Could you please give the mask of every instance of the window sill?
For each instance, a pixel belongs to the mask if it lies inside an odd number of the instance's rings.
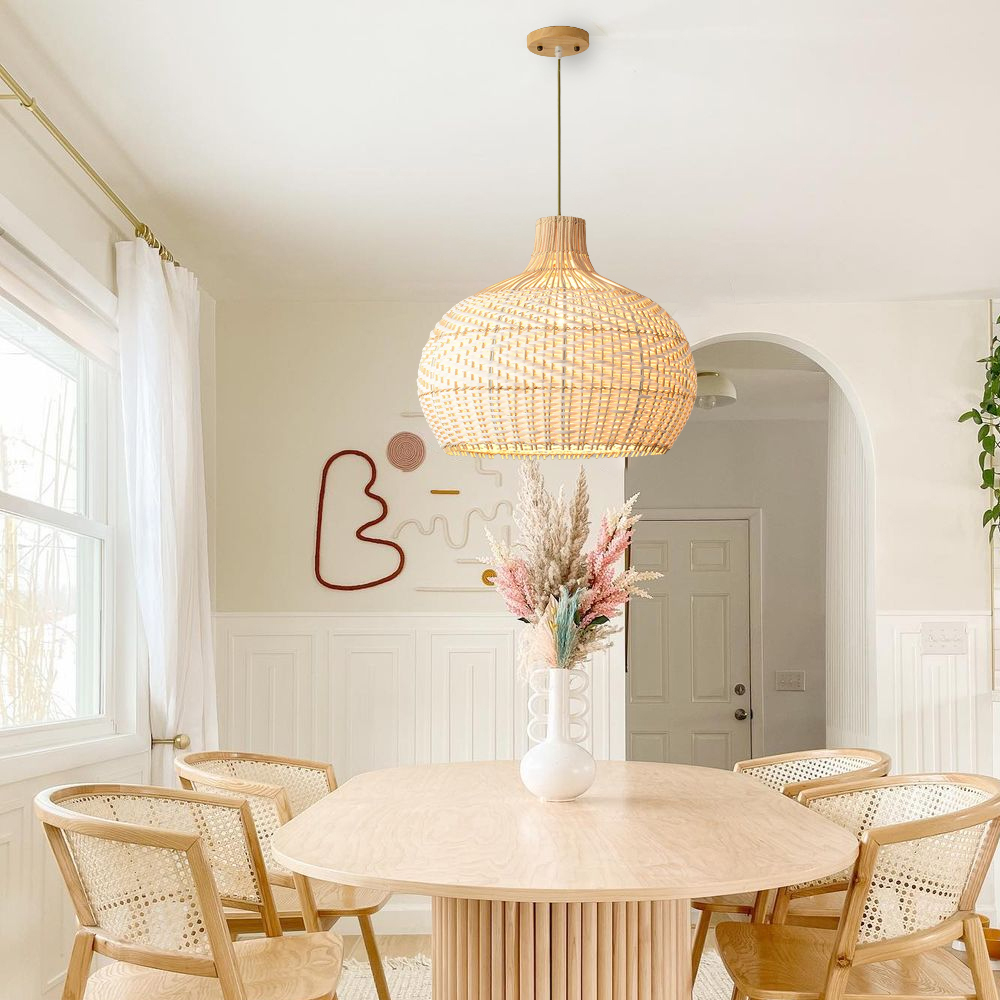
[[[0,783],[7,784],[51,774],[56,774],[122,757],[150,753],[150,742],[147,734],[117,734],[98,738],[78,741],[52,746],[26,748],[8,753],[0,753]]]

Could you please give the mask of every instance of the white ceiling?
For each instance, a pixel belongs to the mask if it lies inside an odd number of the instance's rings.
[[[529,253],[535,217],[554,213],[554,62],[527,53],[525,33],[544,24],[571,23],[591,30],[591,50],[563,64],[564,211],[588,219],[592,257],[600,271],[660,300],[668,308],[707,301],[840,300],[974,296],[1000,292],[997,101],[1000,96],[1000,5],[994,0],[710,0],[687,2],[503,0],[384,0],[377,4],[320,0],[173,0],[168,4],[121,0],[0,0],[0,58],[113,175],[139,193],[141,213],[220,298],[285,296],[452,301],[521,269]],[[131,160],[112,160],[109,137]]]
[[[733,369],[750,370],[776,370],[810,372],[824,372],[823,368],[805,355],[793,349],[778,344],[760,341],[728,340],[723,342],[696,348],[693,353],[696,366],[699,371],[710,370],[729,371]]]
[[[810,359],[791,349],[770,343],[746,341],[728,341],[694,350],[694,359],[698,371],[713,370],[726,374],[736,386],[737,402],[710,410],[694,409],[691,419],[698,423],[739,422],[763,420],[826,421],[828,416],[828,399],[830,379],[827,373]]]

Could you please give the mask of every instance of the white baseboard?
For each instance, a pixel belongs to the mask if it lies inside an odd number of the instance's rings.
[[[377,935],[414,935],[427,936],[431,934],[432,924],[430,897],[422,896],[394,895],[385,907],[373,916],[373,925]],[[341,918],[335,926],[336,933],[343,935],[356,935],[361,933],[355,918]]]

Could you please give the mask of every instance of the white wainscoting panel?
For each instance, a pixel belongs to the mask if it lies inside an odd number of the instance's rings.
[[[216,643],[222,745],[331,761],[340,782],[369,769],[420,763],[519,758],[527,749],[528,687],[517,665],[517,645],[521,626],[504,614],[217,614]],[[624,644],[618,635],[612,647],[595,655],[590,666],[592,706],[589,746],[599,759],[624,758]],[[375,917],[379,933],[430,933],[429,900],[398,895]],[[341,921],[343,933],[357,932],[350,921]]]
[[[991,724],[992,698],[989,653],[990,616],[947,613],[929,614],[881,614],[877,615],[878,683],[878,746],[892,754],[894,772],[946,771],[951,770],[992,773],[992,741]],[[921,652],[921,625],[941,621],[966,623],[968,648],[962,655],[928,655]]]
[[[945,772],[950,771],[997,774],[994,758],[994,714],[990,654],[990,614],[935,613],[880,613],[876,620],[878,687],[877,703],[878,747],[893,755],[893,773]],[[963,622],[967,630],[967,649],[960,655],[932,655],[921,652],[921,625],[937,622]],[[1000,899],[1000,871],[995,863],[980,900],[980,909],[995,920]]]
[[[368,769],[402,764],[517,757],[526,749],[527,689],[515,662],[519,627],[504,614],[335,614],[299,615],[217,614],[216,633],[223,745],[331,760],[341,781]],[[881,613],[876,618],[877,679],[874,744],[892,754],[895,772],[962,770],[997,774],[992,731],[994,711],[990,679],[989,614]],[[620,635],[611,649],[594,657],[591,669],[593,703],[591,745],[598,758],[625,757],[623,642]],[[960,656],[923,655],[919,639],[922,623],[961,620],[968,628],[968,649]],[[398,898],[381,916],[380,929],[387,933],[414,933],[426,930],[426,910],[417,899]],[[984,890],[980,908],[995,918],[1000,879],[994,874]],[[3,821],[0,815],[0,864],[3,868]]]
[[[340,782],[367,770],[408,764],[518,758],[527,750],[528,688],[516,662],[520,625],[503,613],[319,614],[295,615],[220,613],[215,618],[221,738],[222,746],[332,761]],[[609,649],[595,654],[590,665],[592,708],[589,747],[600,760],[625,757],[624,643],[620,634]],[[429,906],[419,897],[397,897],[375,918],[380,933],[429,933]],[[342,932],[352,932],[350,922],[343,922]]]
[[[392,632],[336,630],[320,636],[328,655],[326,678],[313,676],[312,684],[318,693],[327,684],[326,697],[316,697],[324,718],[317,720],[316,732],[329,738],[329,758],[344,777],[368,770],[403,764],[412,764],[418,761],[416,635],[414,630]]]
[[[235,636],[230,647],[232,656],[226,688],[227,717],[231,722],[234,745],[244,746],[256,752],[269,752],[295,756],[304,756],[314,743],[312,721],[314,664],[316,656],[314,636],[289,633],[254,636]],[[288,725],[288,720],[295,719],[295,725]]]
[[[419,763],[518,758],[527,750],[527,684],[516,663],[520,626],[504,614],[322,614],[282,615],[225,613],[215,616],[222,745],[333,761],[339,781],[369,769]],[[624,757],[624,653],[620,635],[611,647],[595,655],[590,666],[593,710],[588,745],[599,759]]]
[[[430,699],[429,712],[431,761],[514,759],[525,742],[527,692],[523,681],[514,668],[514,637],[511,631],[475,632],[449,630],[430,632]]]
[[[95,763],[10,784],[0,784],[0,999],[9,1000],[59,1000],[76,925],[66,889],[33,810],[33,796],[46,787],[63,784],[101,782],[143,784],[149,779],[149,753]]]

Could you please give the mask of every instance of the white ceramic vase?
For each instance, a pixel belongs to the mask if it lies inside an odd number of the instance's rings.
[[[543,801],[568,801],[577,798],[589,789],[596,775],[596,766],[592,755],[571,736],[571,726],[582,727],[581,739],[585,738],[588,726],[584,717],[589,701],[584,695],[590,679],[583,671],[549,668],[535,672],[534,678],[541,677],[545,689],[534,692],[529,701],[529,711],[544,701],[545,709],[545,735],[522,758],[520,766],[521,781],[530,792]],[[572,712],[571,699],[578,695],[584,706],[579,712]],[[529,726],[529,736],[536,737],[537,724],[541,719],[536,719]],[[573,682],[582,675],[583,683]]]

